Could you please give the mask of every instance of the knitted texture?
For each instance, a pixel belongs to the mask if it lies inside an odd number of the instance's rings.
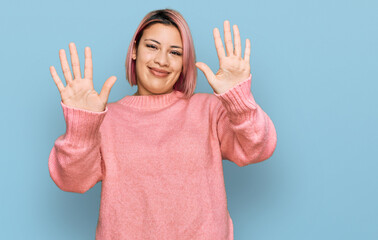
[[[231,161],[241,167],[265,160],[272,155],[276,146],[276,130],[271,120],[255,101],[251,92],[251,74],[249,78],[222,94],[195,93],[190,99],[183,98],[183,93],[175,90],[168,94],[141,96],[126,96],[115,103],[108,103],[104,112],[95,112],[69,107],[61,102],[66,123],[66,133],[57,138],[49,156],[48,166],[51,178],[62,191],[84,193],[100,181],[102,182],[100,213],[96,230],[96,240],[126,239],[141,240],[159,239],[172,240],[230,240],[234,238],[233,223],[228,210],[224,181],[222,159]]]

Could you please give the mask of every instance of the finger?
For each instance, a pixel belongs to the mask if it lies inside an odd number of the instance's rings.
[[[241,57],[241,44],[240,33],[237,25],[233,25],[234,41],[235,45],[234,54],[239,57]]]
[[[244,56],[244,60],[248,62],[250,61],[250,50],[251,52],[250,40],[248,39],[246,39],[246,44]]]
[[[227,20],[225,21],[224,22],[224,34],[225,44],[226,48],[227,56],[229,56],[233,54],[233,48],[231,32],[230,28],[230,24],[228,20]]]
[[[225,52],[222,41],[219,30],[218,28],[214,28],[213,32],[215,45],[218,57],[220,59],[224,57],[225,57]]]
[[[109,101],[108,100],[109,95],[112,87],[117,79],[115,76],[112,76],[106,80],[104,84],[100,93],[100,98],[105,102]]]
[[[62,89],[63,91],[65,87],[64,86],[55,69],[54,66],[50,66],[50,72],[57,87],[60,93],[61,91],[62,93]]]
[[[63,73],[67,84],[68,84],[73,81],[69,65],[67,59],[66,54],[64,49],[61,49],[59,52],[60,60]]]
[[[70,53],[71,57],[71,61],[74,77],[74,79],[81,79],[81,75],[79,59],[76,47],[74,43],[72,41],[69,45]]]
[[[92,81],[93,77],[93,73],[92,56],[91,49],[88,47],[86,47],[85,50],[85,61],[84,74],[84,78],[91,79]]]
[[[211,69],[207,66],[207,64],[201,62],[197,62],[195,65],[202,71],[209,82],[213,82],[211,81],[213,80],[215,75],[214,74]]]

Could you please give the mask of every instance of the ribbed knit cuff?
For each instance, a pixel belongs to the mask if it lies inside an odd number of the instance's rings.
[[[227,91],[221,94],[218,94],[214,92],[212,93],[219,98],[223,104],[223,106],[227,109],[229,116],[235,115],[233,117],[244,118],[249,118],[250,113],[257,109],[257,105],[251,92],[251,78],[252,76],[251,73],[247,79],[239,83]]]
[[[64,116],[66,123],[66,132],[64,138],[72,144],[79,146],[88,146],[93,144],[97,139],[99,131],[100,126],[108,110],[107,105],[103,112],[96,112],[77,108],[65,105],[61,100]]]

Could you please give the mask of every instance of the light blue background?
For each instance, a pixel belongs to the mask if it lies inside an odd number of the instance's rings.
[[[0,2],[1,125],[1,161],[0,174],[2,178],[0,214],[0,239],[94,239],[99,210],[101,182],[84,194],[64,192],[55,185],[48,172],[48,157],[55,140],[66,131],[60,102],[60,96],[49,71],[49,66],[54,65],[63,81],[58,52],[63,47],[68,54],[68,44],[72,41],[76,43],[83,69],[85,45],[92,47],[95,89],[99,91],[107,78],[114,75],[118,78],[110,94],[109,103],[136,92],[136,87],[131,88],[126,81],[124,63],[128,44],[140,20],[151,10],[169,7],[180,11],[189,23],[195,43],[197,60],[206,62],[215,72],[219,67],[211,30],[215,27],[223,28],[222,22],[226,19],[239,26],[244,49],[245,38],[251,38],[252,91],[257,102],[273,120],[277,131],[278,143],[274,154],[269,160],[241,168],[228,161],[224,161],[225,178],[229,210],[234,223],[235,240],[334,239],[378,239],[378,127],[377,91],[378,87],[378,1],[294,1],[182,1],[142,1],[133,3],[125,1],[14,1],[10,3]],[[212,93],[212,89],[200,70],[196,92]]]

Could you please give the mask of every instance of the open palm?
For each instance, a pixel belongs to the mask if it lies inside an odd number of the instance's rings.
[[[201,62],[197,62],[196,65],[205,75],[210,85],[216,94],[221,94],[227,91],[239,83],[247,79],[250,75],[250,43],[249,39],[246,39],[246,45],[244,54],[244,58],[242,58],[242,53],[240,35],[237,25],[233,25],[234,41],[234,46],[233,46],[229,20],[224,21],[224,35],[226,50],[224,48],[218,27],[213,29],[215,45],[219,61],[219,69],[215,75],[210,68],[206,64]]]
[[[62,101],[65,105],[81,109],[98,112],[104,111],[109,97],[110,91],[116,80],[116,76],[108,77],[99,95],[94,89],[93,82],[93,71],[91,49],[88,47],[85,48],[85,59],[84,78],[81,77],[80,65],[77,51],[74,43],[70,43],[69,46],[71,58],[71,62],[74,75],[74,80],[72,77],[70,69],[64,49],[60,49],[59,53],[62,70],[67,84],[64,86],[57,73],[53,65],[50,68],[50,72],[60,93]]]

